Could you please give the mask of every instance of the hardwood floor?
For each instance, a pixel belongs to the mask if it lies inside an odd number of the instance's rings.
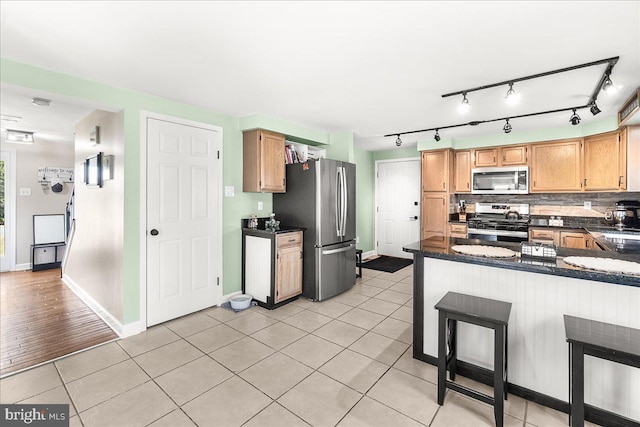
[[[25,271],[4,273],[0,273],[0,377],[8,374],[80,350],[115,339],[117,335],[83,302],[63,283],[60,277],[60,268],[36,272]]]

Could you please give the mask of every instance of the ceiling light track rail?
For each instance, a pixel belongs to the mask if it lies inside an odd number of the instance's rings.
[[[425,129],[393,133],[384,135],[384,137],[398,136],[424,132],[436,131],[453,128],[468,126],[476,126],[480,124],[495,122],[534,116],[556,113],[589,108],[591,104],[586,104],[588,105],[569,107],[545,111],[498,118],[470,122],[436,127]]]
[[[507,80],[500,82],[477,87],[444,94],[441,96],[444,98],[457,95],[465,95],[469,93],[490,88],[507,85],[519,82],[548,76],[561,73],[608,63],[609,65],[603,76],[599,85],[596,89],[596,93],[604,82],[606,78],[605,75],[608,75],[619,60],[619,56],[614,57],[568,67],[518,78]]]

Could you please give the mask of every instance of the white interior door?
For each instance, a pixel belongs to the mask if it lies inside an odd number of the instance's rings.
[[[0,154],[0,247],[0,271],[11,271],[15,269],[15,226],[13,213],[15,210],[15,178],[14,166],[11,153],[3,150]]]
[[[221,294],[219,281],[221,260],[221,233],[219,168],[223,167],[218,157],[222,139],[219,132],[211,130],[147,118],[147,327],[159,323],[218,304]]]
[[[379,255],[384,255],[403,258],[412,258],[411,254],[402,251],[402,246],[420,240],[420,159],[409,159],[409,160],[385,161],[379,161],[376,165],[376,198],[377,202],[376,227],[377,251]]]

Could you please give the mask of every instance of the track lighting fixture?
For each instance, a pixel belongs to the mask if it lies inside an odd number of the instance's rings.
[[[402,139],[401,141],[400,135],[398,135],[396,141],[396,146],[400,147],[402,143]]]
[[[512,131],[512,126],[509,122],[509,119],[506,119],[506,122],[503,128],[503,131],[508,134],[509,133]]]
[[[434,137],[435,141],[439,142],[441,139],[441,137],[440,137],[438,129],[436,129]]]
[[[580,116],[576,113],[576,109],[572,109],[573,113],[570,118],[570,120],[569,120],[572,125],[577,125],[579,124],[581,120]]]
[[[466,92],[463,92],[463,98],[458,108],[459,112],[462,114],[463,114],[467,113],[470,109],[470,105],[469,101],[466,96]]]
[[[513,82],[509,82],[509,88],[507,92],[505,97],[505,101],[508,105],[513,106],[518,104],[520,99],[520,95],[513,89]]]
[[[590,109],[590,111],[594,116],[601,112],[601,111],[597,105],[595,101],[591,104]]]
[[[32,144],[34,141],[34,137],[33,132],[31,132],[16,130],[7,129],[6,138],[6,142],[21,144]]]
[[[607,74],[606,78],[603,83],[602,87],[603,91],[609,95],[610,95],[614,94],[617,90],[612,81],[609,74]]]

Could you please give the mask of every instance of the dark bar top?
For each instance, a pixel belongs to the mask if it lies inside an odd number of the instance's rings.
[[[512,303],[473,296],[449,291],[434,307],[436,309],[473,317],[483,320],[495,322],[506,325],[509,319]]]
[[[272,235],[300,231],[304,231],[304,229],[299,227],[281,226],[274,230],[261,229],[259,228],[255,229],[244,227],[242,229],[244,232],[253,234],[258,236],[261,235],[271,236]]]
[[[640,262],[640,256],[636,254],[626,254],[613,251],[603,251],[563,248],[557,247],[557,258],[553,260],[542,260],[534,258],[520,258],[520,243],[497,242],[475,239],[451,238],[444,241],[436,239],[427,239],[407,245],[403,249],[403,251],[426,257],[508,269],[597,281],[621,285],[640,287],[640,276],[613,273],[586,269],[570,265],[563,262],[563,258],[570,256],[575,256],[611,258],[635,262]],[[491,258],[461,254],[450,249],[454,245],[480,245],[501,247],[510,249],[516,252],[516,256],[511,258]]]
[[[587,319],[566,315],[564,315],[565,330],[567,342],[586,344],[592,347],[597,347],[601,349],[625,354],[640,357],[640,330],[613,324],[605,323]]]

